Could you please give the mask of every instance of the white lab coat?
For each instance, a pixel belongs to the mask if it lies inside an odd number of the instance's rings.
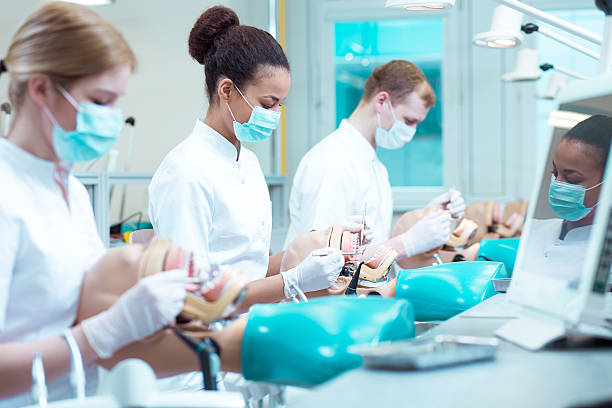
[[[393,212],[392,193],[387,171],[376,155],[376,151],[359,131],[346,120],[342,120],[339,128],[313,147],[301,160],[294,179],[289,203],[290,217],[290,225],[285,243],[285,248],[298,236],[314,229],[323,229],[342,222],[349,216],[363,213],[364,207],[367,201],[367,213],[373,220],[374,231],[372,243],[377,244],[389,240]]]
[[[175,244],[187,249],[195,250],[203,262],[207,262],[210,268],[230,267],[238,269],[254,280],[266,277],[269,255],[272,219],[270,198],[265,179],[255,154],[242,145],[239,160],[236,161],[236,148],[224,137],[198,119],[190,136],[173,149],[165,158],[155,174],[149,187],[149,215],[157,236],[170,239]]]
[[[523,262],[524,267],[534,274],[547,275],[574,283],[579,280],[586,260],[587,248],[592,226],[587,226],[575,228],[566,233],[564,239],[560,238],[563,220],[557,218],[543,220],[533,219],[529,237],[526,242],[527,248]]]
[[[0,342],[21,341],[31,341],[59,335],[75,321],[83,275],[105,252],[97,231],[88,195],[83,185],[71,175],[67,179],[69,209],[58,185],[54,182],[55,164],[32,155],[0,137],[0,189],[2,195],[0,209]],[[66,376],[50,385],[51,398],[66,398],[70,389]],[[0,401],[0,406],[17,406],[30,403],[29,395],[24,395]],[[93,366],[88,369],[88,389],[96,389],[96,370]]]

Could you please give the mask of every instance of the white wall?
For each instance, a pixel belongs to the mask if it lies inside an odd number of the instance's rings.
[[[204,68],[190,58],[187,43],[189,32],[195,21],[206,8],[219,4],[234,8],[243,23],[264,28],[268,26],[266,0],[182,0],[178,1],[156,0],[117,0],[115,4],[94,9],[122,32],[138,58],[138,70],[129,82],[126,95],[118,102],[125,114],[136,117],[135,150],[130,170],[136,172],[154,172],[167,152],[190,134],[197,118],[203,117],[207,104],[204,87]],[[6,53],[13,33],[26,16],[43,2],[32,0],[21,0],[3,8],[0,14],[0,58]],[[138,210],[146,211],[148,200],[145,186],[129,186],[126,215]],[[269,167],[271,160],[265,146],[256,146],[262,165]],[[0,103],[8,99],[7,94],[8,77],[4,75],[0,79]],[[116,194],[112,204],[111,220],[116,221],[119,198]],[[126,139],[122,138],[117,145],[121,156],[125,157]]]

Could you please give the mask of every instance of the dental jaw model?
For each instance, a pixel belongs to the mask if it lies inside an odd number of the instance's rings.
[[[374,283],[386,280],[391,267],[397,257],[397,253],[390,248],[382,245],[378,247],[367,247],[361,244],[361,234],[345,231],[339,226],[333,226],[325,230],[313,231],[303,234],[294,240],[286,250],[281,263],[281,271],[286,271],[298,265],[313,250],[325,247],[339,248],[343,253],[345,260],[345,265],[340,277],[329,289],[309,293],[309,297],[336,295],[344,294],[347,287],[359,268],[358,280],[359,284],[368,284],[364,281]]]
[[[430,266],[437,264],[451,262],[458,259],[465,260],[475,260],[478,249],[478,244],[471,244],[478,241],[480,229],[478,224],[470,219],[466,213],[466,217],[455,221],[455,226],[447,242],[444,246],[424,253],[402,258],[397,261],[398,265],[401,269],[413,269]],[[414,226],[424,216],[438,210],[432,206],[425,209],[411,211],[404,214],[395,225],[392,232],[392,237],[396,237],[404,233]]]
[[[185,268],[189,274],[188,293],[183,310],[177,321],[176,326],[196,340],[211,338],[219,344],[221,350],[226,352],[222,361],[225,371],[239,370],[239,349],[243,322],[239,321],[231,324],[220,331],[211,331],[208,324],[229,318],[242,300],[246,291],[248,280],[235,271],[228,270],[216,273],[209,273],[205,270],[195,254],[172,245],[169,241],[155,238],[146,246],[136,244],[110,250],[86,273],[83,281],[76,322],[80,322],[109,308],[126,291],[144,277],[167,270]],[[109,369],[125,358],[139,358],[144,360],[155,369],[158,376],[167,376],[200,369],[192,352],[173,331],[168,329],[159,332],[145,339],[127,346],[117,352],[110,359],[100,360],[100,364]]]

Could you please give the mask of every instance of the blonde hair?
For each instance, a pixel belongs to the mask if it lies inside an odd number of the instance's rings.
[[[413,63],[403,60],[394,60],[377,67],[368,78],[365,85],[362,100],[369,101],[378,93],[384,91],[388,92],[392,101],[399,102],[402,98],[417,90],[428,108],[435,105],[436,99],[435,93],[426,78],[423,72]]]
[[[49,76],[51,80],[65,87],[74,81],[87,76],[95,75],[122,64],[127,63],[131,66],[132,70],[136,70],[136,58],[122,35],[109,23],[91,9],[72,3],[55,1],[44,5],[30,15],[17,31],[13,37],[6,56],[3,61],[4,68],[10,75],[9,98],[16,111],[22,103],[28,80],[34,75],[41,74]]]

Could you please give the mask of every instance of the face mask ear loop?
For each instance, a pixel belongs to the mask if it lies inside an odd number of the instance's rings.
[[[604,182],[604,180],[603,180],[598,184],[596,185],[586,189],[584,190],[588,191],[597,187],[601,186]]]
[[[234,85],[237,90],[242,97],[245,101],[251,108],[253,110],[254,108],[253,107],[248,101],[240,90],[236,85]]]
[[[226,102],[226,106],[227,106],[230,113],[233,119],[233,121],[234,121],[238,122],[237,121],[229,105],[230,104]]]
[[[57,84],[56,87],[69,102],[78,112],[79,109],[79,105],[78,103],[61,85]]]
[[[390,108],[391,114],[392,112],[392,116],[395,122],[396,120],[397,122],[396,116],[395,116],[393,107],[390,101],[390,99],[388,99],[388,103]]]
[[[51,121],[54,126],[59,126],[59,124],[54,117],[47,106],[43,107],[43,109],[44,112]]]

